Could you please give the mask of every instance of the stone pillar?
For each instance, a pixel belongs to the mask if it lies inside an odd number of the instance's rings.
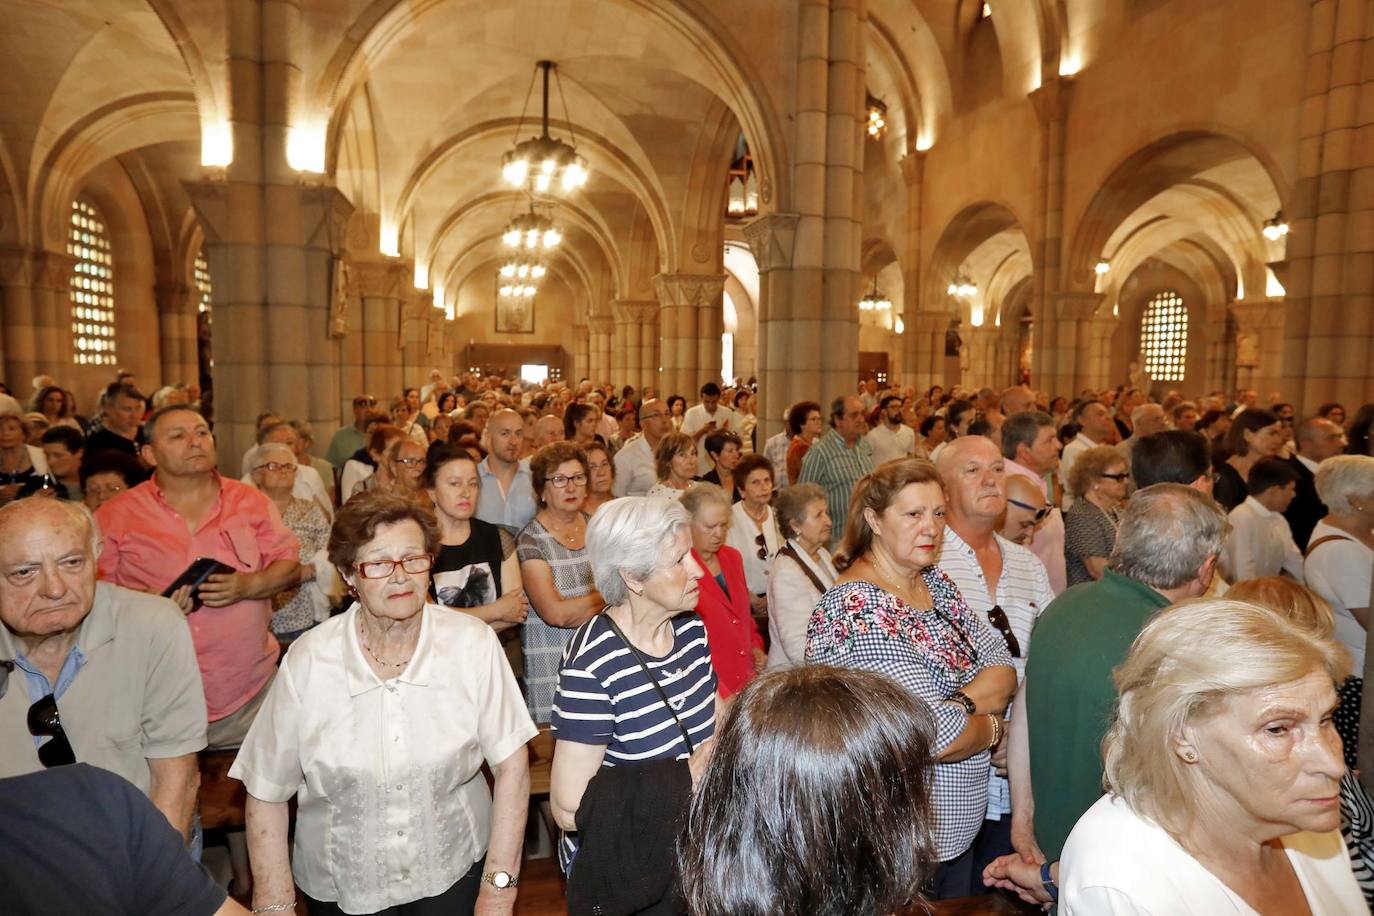
[[[759,384],[759,402],[757,409],[759,442],[781,430],[783,413],[796,401],[815,397],[814,391],[808,392],[805,366],[819,364],[819,341],[806,337],[817,332],[814,323],[804,323],[791,317],[798,309],[792,298],[794,275],[792,264],[799,214],[772,213],[762,216],[744,226],[745,235],[760,272],[759,290],[756,373]]]
[[[629,384],[638,388],[650,384],[656,384],[657,375],[656,350],[659,307],[657,302],[650,300],[617,300],[613,305],[613,311],[616,321],[616,339],[615,348],[623,347],[623,371],[616,371],[612,380],[618,386]],[[719,345],[717,344],[715,358],[719,360]],[[613,365],[615,353],[613,349]]]
[[[665,394],[682,394],[690,400],[705,381],[718,379],[720,374],[720,336],[724,274],[658,274],[652,279],[660,304],[660,332],[663,372],[658,382]],[[702,337],[711,333],[714,327],[714,352],[710,348],[709,339]]]
[[[163,384],[198,384],[198,355],[197,312],[198,292],[184,282],[157,283],[155,290],[159,320],[159,338],[161,362],[161,379]]]
[[[1066,281],[1061,272],[1066,155],[1065,150],[1066,123],[1072,87],[1070,78],[1054,76],[1028,96],[1041,123],[1039,181],[1035,211],[1037,237],[1033,257],[1033,319],[1034,323],[1033,386],[1055,394],[1071,395],[1075,388],[1075,334],[1060,327],[1055,299]]]
[[[70,278],[76,259],[64,253],[17,248],[0,249],[0,330],[4,331],[0,345],[0,364],[10,385],[24,397],[32,378],[43,373],[61,374],[61,368],[71,363],[73,350],[71,328]]]
[[[1232,303],[1229,310],[1234,320],[1234,377],[1227,380],[1226,390],[1231,391],[1233,386],[1253,387],[1259,392],[1262,401],[1272,393],[1281,391],[1281,372],[1284,344],[1284,303],[1282,299],[1258,299]]]
[[[902,175],[906,186],[905,235],[902,261],[904,294],[902,303],[898,304],[905,328],[901,345],[903,352],[902,364],[903,382],[923,391],[934,382],[921,383],[930,373],[928,360],[930,352],[928,342],[921,335],[914,333],[922,292],[921,235],[922,224],[924,153],[912,150],[901,161]]]
[[[628,384],[635,384],[630,380],[639,376],[641,372],[641,326],[634,316],[633,311],[616,302],[612,306],[612,314],[615,322],[612,340],[611,380],[618,387]]]
[[[910,358],[909,374],[913,385],[920,395],[934,385],[947,386],[945,378],[945,338],[951,315],[942,311],[922,310],[914,313],[906,328]]]
[[[1094,332],[1094,321],[1097,317],[1097,310],[1104,298],[1102,294],[1089,292],[1060,292],[1053,297],[1052,301],[1056,332],[1059,338],[1055,346],[1060,355],[1056,364],[1060,374],[1041,378],[1033,378],[1033,385],[1054,395],[1071,397],[1087,385],[1095,355],[1099,365],[1109,356],[1100,352],[1100,339]],[[1040,346],[1039,326],[1043,323],[1037,316],[1035,334],[1036,348]],[[1038,357],[1033,355],[1033,361],[1038,362]]]
[[[966,357],[962,362],[961,384],[967,388],[976,388],[984,385],[999,386],[995,370],[995,355],[999,328],[986,325],[974,327],[962,335]]]
[[[587,375],[595,384],[602,384],[611,380],[612,349],[611,344],[615,320],[609,315],[591,315],[588,320],[590,330],[589,367]]]
[[[585,324],[573,324],[572,329],[572,339],[571,344],[572,364],[567,375],[574,381],[583,377],[591,377],[589,373],[589,327]]]
[[[385,410],[391,398],[399,396],[404,385],[407,346],[413,359],[418,353],[422,339],[422,318],[404,302],[408,277],[403,265],[396,261],[358,261],[352,267],[361,303],[360,327],[362,342],[362,389],[378,398],[380,406]]]

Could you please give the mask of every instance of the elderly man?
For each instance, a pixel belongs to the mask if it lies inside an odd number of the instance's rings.
[[[915,453],[915,431],[902,422],[902,397],[892,394],[886,394],[881,400],[878,424],[866,434],[866,438],[873,451],[873,463],[877,466],[896,459],[910,457]]]
[[[1078,455],[1090,448],[1111,443],[1116,430],[1109,408],[1101,400],[1085,400],[1076,405],[1070,414],[1069,421],[1080,426],[1077,436],[1064,446],[1060,466],[1061,480],[1067,480]],[[1064,493],[1063,509],[1067,511],[1072,506],[1072,497]]]
[[[136,441],[146,405],[146,398],[130,384],[117,382],[108,386],[101,398],[101,428],[90,433],[86,443],[86,452],[92,454],[107,449],[125,452],[134,456],[138,455]]]
[[[1032,544],[1037,525],[1045,516],[1051,507],[1047,504],[1045,495],[1040,485],[1031,478],[1018,474],[1006,475],[1007,509],[1000,531],[1002,537],[1016,544],[1024,546]]]
[[[562,440],[564,436],[563,422],[556,416],[547,414],[538,418],[534,423],[532,429],[533,440],[531,444],[531,453],[551,443]]]
[[[272,595],[302,583],[298,539],[283,523],[275,505],[254,487],[222,476],[216,470],[215,442],[203,417],[187,405],[175,405],[153,414],[146,423],[142,459],[154,468],[153,478],[102,504],[95,517],[106,541],[98,562],[102,579],[124,587],[159,595],[199,557],[219,560],[234,571],[211,575],[195,594],[185,585],[170,596],[186,614],[202,675],[209,722],[207,739],[210,749],[238,748],[266,694],[280,650],[269,628]]]
[[[1060,445],[1051,416],[1038,411],[1029,411],[1014,415],[1007,420],[1002,429],[1001,451],[1006,461],[1006,474],[1028,478],[1040,487],[1046,504],[1053,502],[1048,476],[1060,467]],[[1063,518],[1059,510],[1053,509],[1043,517],[1030,548],[1043,564],[1056,594],[1068,587],[1064,548],[1065,531]]]
[[[1325,418],[1317,417],[1305,421],[1298,426],[1295,434],[1296,452],[1287,459],[1298,476],[1296,492],[1284,515],[1289,525],[1294,541],[1301,550],[1306,550],[1314,526],[1327,514],[1327,508],[1316,494],[1315,474],[1319,464],[1328,458],[1344,452],[1347,440],[1344,430],[1337,424]]]
[[[144,792],[184,838],[188,835],[198,784],[196,753],[206,746],[206,704],[190,633],[173,602],[97,581],[97,560],[102,544],[87,512],[73,503],[34,497],[0,507],[0,659],[14,661],[8,691],[0,701],[0,778],[79,761],[118,773]]]
[[[1014,809],[1013,840],[1017,853],[995,861],[986,871],[987,876],[1042,894],[1039,861],[1049,861],[1054,879],[1062,847],[1077,819],[1102,796],[1102,743],[1117,699],[1112,670],[1123,662],[1135,638],[1157,611],[1179,601],[1204,595],[1211,584],[1226,529],[1226,516],[1210,496],[1182,484],[1158,484],[1135,492],[1121,520],[1116,547],[1101,580],[1076,586],[1054,600],[1036,625],[1024,683],[1014,704],[1009,753]]]
[[[339,427],[331,439],[326,455],[326,460],[337,469],[341,470],[346,462],[357,452],[365,448],[366,442],[366,427],[368,415],[376,408],[377,402],[374,396],[366,394],[359,394],[352,399],[353,425]]]
[[[481,484],[475,516],[481,520],[502,527],[515,536],[536,514],[537,508],[528,461],[521,461],[524,421],[518,412],[506,407],[496,412],[487,423],[488,454],[477,466]]]
[[[615,496],[644,496],[657,481],[654,451],[662,437],[672,430],[671,416],[665,403],[656,399],[644,400],[639,410],[640,432],[631,437],[615,454],[615,478],[612,491]]]
[[[1023,676],[1033,628],[1041,612],[1055,598],[1045,568],[1032,552],[997,535],[998,524],[1008,505],[1005,490],[1005,460],[991,441],[977,435],[954,440],[936,463],[946,491],[946,522],[939,566],[954,581],[970,609],[982,617],[990,629],[1003,635],[1019,679]],[[1005,745],[993,752],[997,772],[990,774],[987,815],[970,853],[968,886],[961,889],[964,895],[982,893],[982,869],[995,858],[1011,852],[1011,796],[1005,773]],[[1008,424],[1026,414],[1010,418]]]
[[[1035,395],[1029,387],[1017,385],[1006,389],[1001,396],[1001,412],[1008,418],[1024,412],[1036,409]]]
[[[798,483],[819,483],[826,491],[827,508],[834,523],[831,543],[833,548],[842,538],[855,483],[874,469],[872,448],[864,437],[867,427],[862,401],[857,396],[841,396],[832,401],[830,421],[832,428],[812,445],[804,457]]]

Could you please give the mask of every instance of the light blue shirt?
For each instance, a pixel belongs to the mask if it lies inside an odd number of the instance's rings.
[[[79,671],[87,661],[87,657],[79,645],[74,644],[68,654],[59,673],[55,687],[50,683],[45,675],[30,662],[23,653],[17,652],[14,660],[16,667],[24,673],[30,702],[34,703],[51,693],[58,700],[71,684]],[[49,738],[42,736],[34,736],[33,740],[36,747]]]
[[[511,482],[509,490],[503,497],[500,482],[489,466],[489,459],[484,458],[477,466],[481,483],[477,506],[476,517],[483,521],[506,528],[514,536],[535,516],[538,508],[535,498],[528,458],[519,462],[516,473]]]

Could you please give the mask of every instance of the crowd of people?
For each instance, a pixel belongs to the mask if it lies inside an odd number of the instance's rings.
[[[1190,399],[1175,390],[1084,391],[1072,400],[1027,388],[923,391],[865,381],[852,393],[791,404],[776,435],[762,435],[753,380],[702,384],[696,402],[646,389],[435,373],[386,402],[358,392],[349,423],[318,445],[307,422],[264,411],[254,445],[231,467],[192,388],[164,387],[149,399],[121,372],[88,420],[54,378],[35,378],[29,404],[0,393],[0,727],[0,842],[75,854],[77,874],[142,874],[129,857],[201,854],[198,753],[226,750],[247,792],[246,830],[228,835],[235,876],[226,897],[194,869],[164,868],[162,910],[126,879],[64,887],[79,912],[240,912],[235,896],[257,913],[510,913],[517,897],[531,801],[527,743],[544,729],[556,741],[546,805],[571,913],[830,914],[894,912],[914,900],[1007,891],[1067,913],[1363,912],[1374,898],[1374,808],[1353,773],[1374,562],[1374,406],[1323,405],[1311,418],[1249,390]],[[69,800],[116,794],[161,846],[121,850],[127,834]],[[0,855],[0,876],[27,902],[48,873],[30,855]],[[65,798],[63,825],[33,813],[45,798]],[[111,839],[71,850],[74,822]]]

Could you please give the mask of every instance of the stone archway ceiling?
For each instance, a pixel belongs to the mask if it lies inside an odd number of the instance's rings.
[[[1005,229],[988,238],[971,251],[960,266],[961,272],[976,284],[978,292],[965,304],[971,319],[976,315],[982,323],[992,323],[1002,307],[1005,296],[1018,282],[1031,275],[1031,255],[1027,238],[1018,227]]]

